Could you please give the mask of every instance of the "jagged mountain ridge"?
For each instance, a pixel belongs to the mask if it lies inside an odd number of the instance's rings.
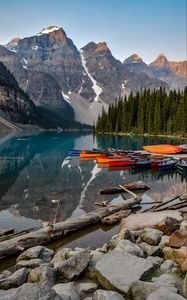
[[[6,49],[0,46],[0,59],[14,75],[22,89],[27,92],[36,105],[46,105],[50,108],[63,109],[68,106],[73,109],[75,116],[75,120],[79,121],[83,123],[91,124],[95,121],[103,106],[107,108],[108,104],[114,102],[117,97],[131,92],[136,92],[146,87],[152,89],[162,86],[169,90],[168,84],[160,79],[159,76],[153,76],[139,66],[139,71],[133,69],[114,58],[110,50],[105,42],[96,44],[92,42],[87,45],[80,50],[77,49],[72,40],[68,38],[63,28],[56,26],[51,26],[44,29],[37,35],[21,39],[15,38],[6,45]],[[143,65],[146,70],[147,66],[142,60]]]
[[[151,77],[156,79],[161,80],[167,83],[170,89],[184,89],[187,84],[187,61],[178,61],[180,62],[168,61],[168,60],[164,54],[159,54],[157,58],[151,63],[147,64],[136,54],[131,55],[131,56],[124,60],[123,64],[124,68],[132,72],[134,72],[138,74],[140,73],[144,73]]]

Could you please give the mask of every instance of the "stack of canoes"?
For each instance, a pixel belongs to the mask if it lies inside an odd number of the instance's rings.
[[[111,170],[116,168],[119,169],[135,169],[156,168],[160,170],[169,170],[177,167],[177,169],[183,170],[187,171],[187,160],[180,160],[177,164],[177,160],[173,158],[163,156],[162,154],[180,153],[182,148],[178,146],[169,145],[168,143],[163,145],[159,145],[147,146],[142,147],[150,153],[143,151],[121,150],[110,149],[106,150],[99,149],[85,150],[69,150],[68,154],[71,156],[80,156],[80,160],[96,160],[99,167],[107,167]],[[185,145],[182,146],[185,147]]]

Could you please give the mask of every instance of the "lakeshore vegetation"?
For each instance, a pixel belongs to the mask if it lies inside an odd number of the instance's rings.
[[[174,90],[169,92],[169,94],[166,93],[165,89],[161,88],[152,92],[148,89],[143,90],[141,93],[132,94],[131,92],[129,96],[121,97],[117,100],[115,104],[111,104],[107,112],[103,109],[102,113],[99,117],[94,128],[94,133],[128,133],[141,134],[145,133],[158,135],[159,134],[179,134],[183,136],[187,136],[187,86],[183,92]]]

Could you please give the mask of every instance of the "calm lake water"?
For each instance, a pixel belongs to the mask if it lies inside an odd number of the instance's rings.
[[[187,178],[176,171],[172,171],[165,173],[145,170],[140,172],[133,173],[129,170],[122,170],[110,171],[98,168],[94,161],[79,161],[79,157],[68,157],[68,150],[73,149],[81,149],[104,148],[111,147],[137,150],[142,149],[142,145],[162,143],[170,143],[177,144],[182,142],[163,138],[116,136],[103,136],[93,137],[92,134],[74,133],[50,133],[44,132],[39,134],[25,134],[14,136],[6,136],[0,137],[0,229],[13,227],[17,231],[32,228],[38,228],[49,221],[53,221],[55,217],[57,221],[62,221],[75,216],[92,211],[96,208],[94,202],[101,202],[105,200],[116,202],[120,200],[120,196],[100,196],[98,193],[101,188],[113,186],[137,180],[143,180],[151,189],[141,194],[143,198],[143,202],[158,201],[166,197],[172,197],[187,190]],[[117,229],[112,228],[107,235],[107,229],[95,227],[95,230],[91,230],[86,240],[81,239],[80,235],[74,237],[80,241],[76,242],[66,241],[69,245],[78,246],[86,244],[97,245],[103,243],[103,236],[107,237]],[[57,203],[59,200],[59,207],[57,211]]]

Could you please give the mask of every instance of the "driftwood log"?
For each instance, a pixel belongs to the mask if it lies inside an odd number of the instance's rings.
[[[31,232],[22,235],[2,242],[0,244],[0,259],[10,255],[14,255],[28,248],[33,246],[45,244],[57,239],[59,239],[66,235],[67,233],[84,228],[85,227],[100,222],[102,218],[115,213],[121,210],[125,210],[130,208],[137,204],[141,202],[141,198],[131,198],[118,205],[109,205],[106,207],[100,208],[97,210],[86,214],[79,217],[75,219],[69,219],[65,221],[54,224],[48,225],[47,227]]]
[[[142,181],[135,181],[137,182],[133,182],[121,185],[117,187],[112,187],[106,188],[102,190],[101,189],[99,193],[104,195],[107,194],[113,194],[125,192],[124,188],[128,189],[129,190],[142,190],[140,189],[146,190],[144,189],[149,189],[149,187]]]

